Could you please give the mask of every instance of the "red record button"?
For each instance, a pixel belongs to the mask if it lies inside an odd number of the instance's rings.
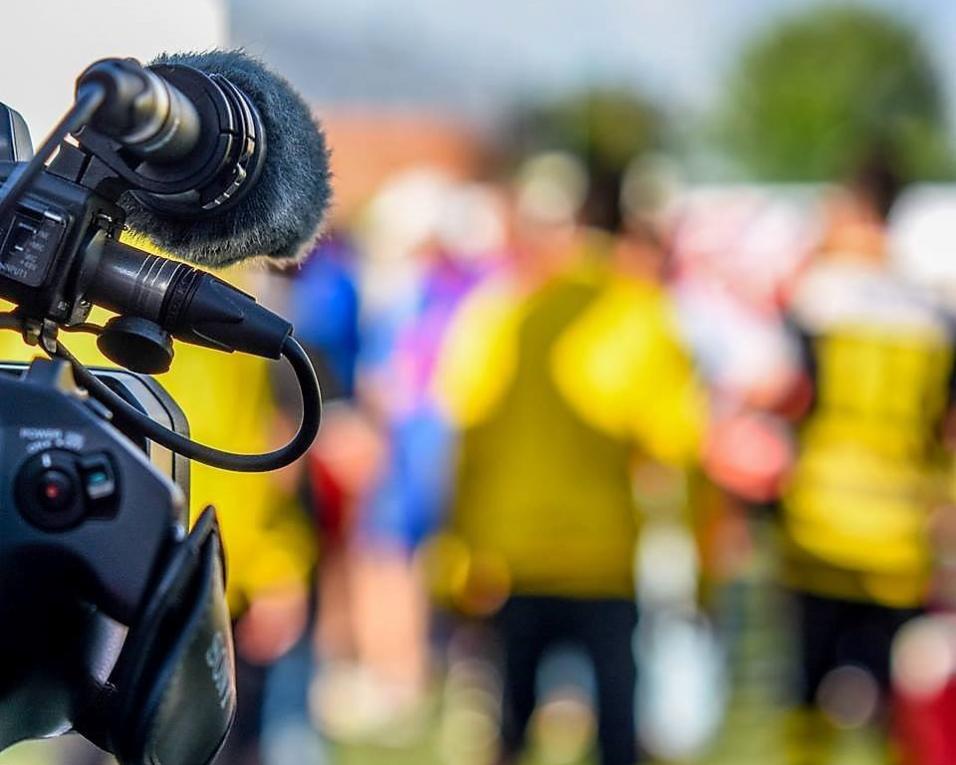
[[[53,468],[42,472],[37,480],[36,499],[44,510],[54,512],[68,508],[72,505],[74,497],[74,488],[72,478],[63,471]]]

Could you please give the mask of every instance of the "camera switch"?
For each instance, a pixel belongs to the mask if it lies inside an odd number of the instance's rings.
[[[106,455],[93,454],[82,457],[79,461],[80,472],[82,477],[83,487],[86,497],[93,502],[103,500],[113,496],[116,490],[116,483],[111,462]]]

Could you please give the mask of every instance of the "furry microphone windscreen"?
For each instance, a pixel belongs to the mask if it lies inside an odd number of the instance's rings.
[[[264,126],[266,151],[261,174],[246,196],[233,207],[213,216],[192,218],[172,215],[151,208],[129,193],[124,194],[121,204],[128,213],[127,223],[133,231],[144,235],[159,247],[176,256],[203,266],[222,267],[246,259],[262,256],[278,259],[294,259],[311,246],[331,199],[329,156],[324,135],[305,102],[285,79],[269,71],[261,62],[241,51],[212,51],[201,53],[163,54],[152,64],[180,64],[190,66],[205,73],[222,75],[245,94],[258,110]]]

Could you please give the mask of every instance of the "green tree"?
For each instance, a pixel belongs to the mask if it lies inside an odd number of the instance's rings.
[[[953,168],[942,91],[930,57],[916,32],[895,17],[857,6],[820,6],[766,30],[747,45],[731,77],[720,123],[723,144],[750,173],[765,180],[824,180],[840,177],[875,151],[889,152],[905,177],[929,179],[951,176]]]

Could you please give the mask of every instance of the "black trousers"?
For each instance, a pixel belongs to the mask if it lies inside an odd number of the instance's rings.
[[[637,622],[637,607],[632,601],[624,599],[576,599],[556,597],[515,596],[508,601],[498,617],[498,625],[504,648],[504,686],[505,698],[502,732],[503,744],[507,755],[516,755],[524,747],[527,728],[536,704],[536,677],[539,663],[550,647],[560,644],[572,644],[583,648],[593,664],[597,689],[598,739],[601,765],[634,765],[637,758],[634,698],[636,681],[636,666],[632,648],[633,635]]]
[[[864,669],[871,674],[884,694],[890,689],[890,664],[893,640],[898,630],[908,621],[922,613],[919,609],[890,607],[872,603],[844,600],[799,592],[795,593],[800,643],[800,668],[801,700],[804,704],[813,705],[822,682],[828,673],[840,666],[851,665]]]

